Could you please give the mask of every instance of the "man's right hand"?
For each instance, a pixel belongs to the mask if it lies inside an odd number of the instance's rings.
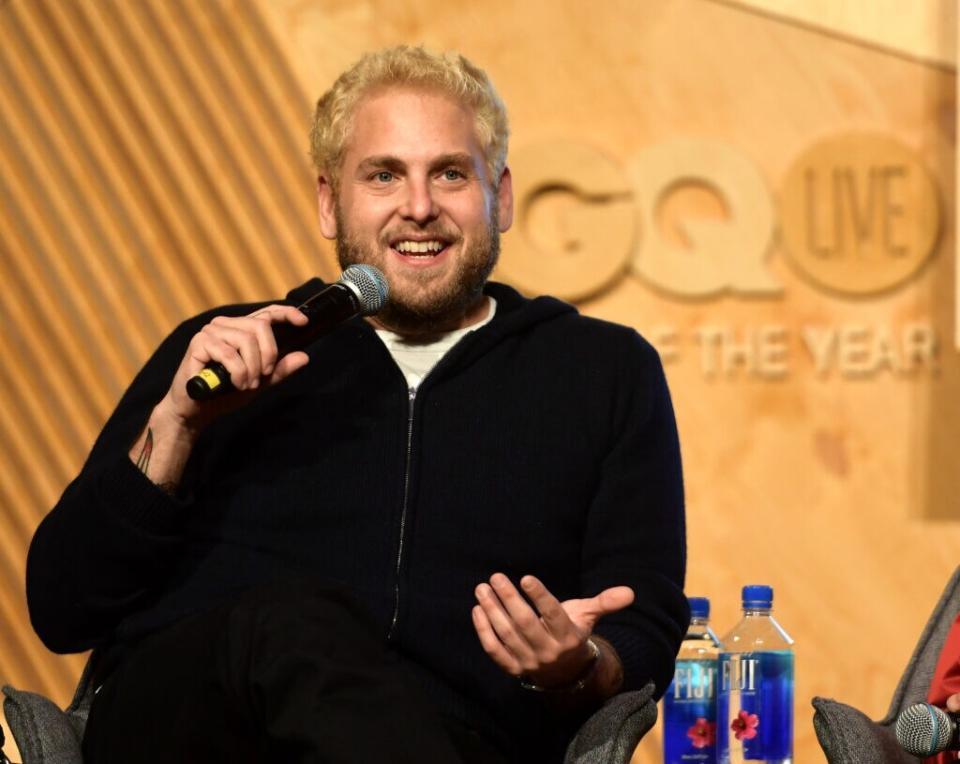
[[[277,346],[272,328],[274,324],[287,323],[302,327],[308,323],[307,317],[295,307],[271,304],[247,316],[235,317],[217,316],[193,337],[166,395],[159,405],[165,408],[165,413],[186,428],[198,431],[222,414],[241,407],[250,401],[258,391],[279,382],[307,364],[309,359],[305,351],[292,352],[278,359]],[[186,392],[186,382],[213,361],[221,363],[229,373],[235,391],[206,401],[194,401]]]
[[[203,429],[220,416],[245,405],[262,390],[278,383],[306,365],[310,359],[304,351],[295,351],[278,358],[278,351],[272,328],[274,324],[286,323],[304,327],[310,320],[300,311],[292,306],[270,305],[247,316],[235,317],[217,316],[193,337],[165,396],[155,407],[145,428],[129,452],[130,458],[148,478],[166,490],[172,490],[178,484],[196,438]],[[229,372],[234,391],[207,401],[194,401],[186,392],[186,382],[212,361],[220,362]]]
[[[960,693],[957,693],[948,697],[946,701],[946,708],[950,711],[955,713],[960,712]]]

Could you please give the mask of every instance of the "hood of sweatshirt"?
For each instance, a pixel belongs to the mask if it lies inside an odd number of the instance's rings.
[[[483,292],[497,301],[497,309],[493,319],[475,332],[471,332],[450,352],[449,357],[444,359],[444,366],[448,370],[469,359],[479,357],[505,337],[530,331],[536,327],[564,316],[577,315],[576,307],[553,297],[545,296],[526,298],[512,287],[496,282],[487,282]],[[290,291],[285,298],[289,304],[299,305],[330,284],[315,277]],[[373,327],[360,316],[347,323],[361,331],[373,333]]]

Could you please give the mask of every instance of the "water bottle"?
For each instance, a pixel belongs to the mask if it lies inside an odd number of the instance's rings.
[[[742,588],[743,618],[723,639],[723,647],[720,657],[720,685],[718,699],[718,763],[723,764],[737,764],[760,761],[769,764],[791,764],[793,753],[793,706],[794,666],[793,641],[771,615],[773,591],[768,585],[753,585]]]
[[[710,606],[708,598],[689,597],[691,621],[676,660],[674,677],[663,699],[664,735],[664,764],[684,764],[690,762],[716,762],[716,697],[718,658],[720,652],[719,641],[708,625]]]

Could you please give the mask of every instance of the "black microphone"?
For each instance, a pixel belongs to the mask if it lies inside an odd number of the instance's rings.
[[[326,287],[297,307],[309,318],[309,324],[300,327],[289,324],[278,324],[272,327],[280,356],[304,347],[315,339],[358,315],[373,315],[382,308],[387,299],[388,285],[383,275],[378,269],[368,265],[351,265],[343,272],[339,281]],[[214,360],[186,382],[187,394],[194,400],[203,401],[234,389],[227,368]]]
[[[958,725],[960,714],[951,713],[930,704],[923,703],[910,706],[898,715],[895,725],[895,734],[900,747],[909,754],[920,757],[929,757],[947,750],[960,750],[960,735],[958,735]]]

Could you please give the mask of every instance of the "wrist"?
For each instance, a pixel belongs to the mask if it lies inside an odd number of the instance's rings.
[[[582,675],[564,686],[541,686],[521,677],[521,687],[539,693],[550,706],[560,713],[572,713],[587,708],[598,707],[622,689],[624,676],[622,663],[614,647],[606,640],[594,633],[585,644],[596,655]]]
[[[622,662],[615,648],[604,638],[594,634],[592,638],[599,648],[601,655],[594,678],[596,693],[604,699],[611,697],[622,690],[624,679],[624,670]]]
[[[135,465],[148,479],[167,493],[174,495],[177,490],[187,462],[190,457],[199,431],[190,425],[170,408],[165,398],[154,407],[143,430],[131,447],[128,456]]]
[[[192,445],[199,435],[200,427],[177,411],[176,406],[168,393],[152,410],[147,424],[156,434],[172,440]]]
[[[520,676],[520,683],[523,688],[531,691],[555,694],[572,694],[581,692],[589,685],[602,660],[600,647],[593,637],[588,637],[583,644],[584,649],[587,655],[585,665],[573,679],[557,685],[549,684],[542,685],[530,677]]]

